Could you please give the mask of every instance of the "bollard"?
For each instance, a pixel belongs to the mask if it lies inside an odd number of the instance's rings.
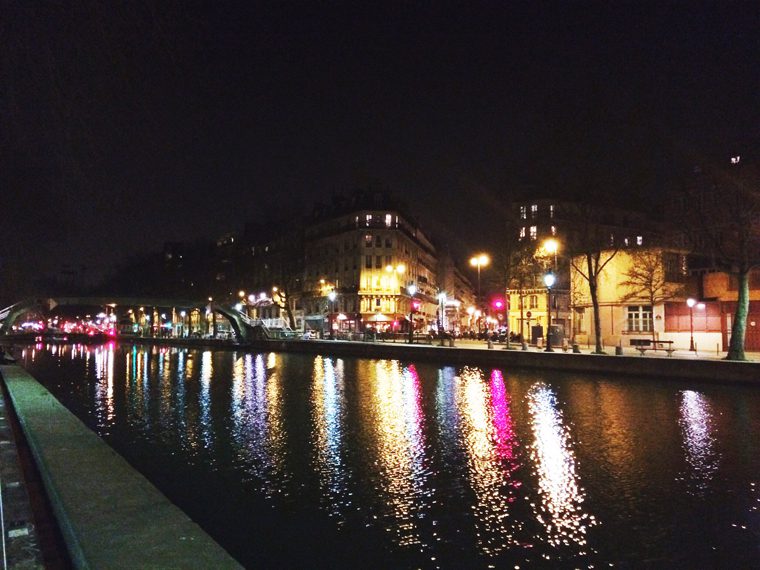
[[[578,344],[576,343],[575,342],[572,346],[572,352],[576,354],[580,354],[581,352],[581,351]]]
[[[615,355],[619,356],[623,355],[623,350],[622,346],[619,345],[615,347]]]
[[[454,337],[453,336],[449,338],[449,347],[454,347],[455,345],[454,341]]]
[[[487,342],[487,345],[488,349],[493,349],[493,344],[492,340],[489,339]]]
[[[523,351],[527,351],[528,350],[528,346],[527,342],[523,341],[522,344],[522,349]]]

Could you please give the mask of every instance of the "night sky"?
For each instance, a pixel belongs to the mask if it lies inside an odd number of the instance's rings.
[[[624,206],[656,203],[664,191],[689,173],[689,164],[703,156],[751,153],[760,143],[760,13],[757,3],[570,3],[385,3],[380,9],[359,3],[116,2],[95,0],[57,3],[2,2],[0,165],[0,279],[9,267],[22,267],[28,277],[86,267],[87,279],[95,279],[113,264],[136,252],[160,249],[165,241],[186,241],[241,230],[245,222],[305,213],[315,201],[327,201],[335,193],[368,186],[402,195],[425,229],[461,256],[493,242],[501,215],[512,198],[529,193],[571,198],[612,196]]]

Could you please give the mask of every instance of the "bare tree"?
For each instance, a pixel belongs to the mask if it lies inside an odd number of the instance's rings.
[[[580,221],[577,232],[573,235],[570,246],[572,252],[571,261],[572,266],[588,285],[593,310],[595,345],[595,353],[604,354],[602,345],[598,291],[598,279],[603,270],[618,252],[621,244],[619,240],[611,242],[611,235],[606,225],[601,222],[600,215],[602,211],[590,205],[584,204],[578,206],[577,216]]]
[[[743,164],[738,156],[725,166],[712,166],[708,168],[701,184],[695,184],[682,193],[683,201],[678,221],[695,252],[707,256],[714,268],[726,272],[736,280],[738,293],[727,356],[727,360],[746,360],[745,341],[747,318],[749,311],[749,277],[752,270],[760,265],[760,174],[756,166]]]
[[[631,258],[631,268],[623,273],[625,280],[619,284],[629,290],[620,299],[625,302],[633,300],[639,301],[643,300],[653,308],[666,301],[681,296],[685,288],[682,284],[669,280],[673,277],[667,274],[663,257],[665,253],[660,249],[641,249],[628,251],[627,255]],[[656,342],[656,332],[652,326],[652,340]]]

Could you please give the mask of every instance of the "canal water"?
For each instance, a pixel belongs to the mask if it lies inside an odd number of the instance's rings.
[[[587,377],[546,372],[306,355],[202,350],[110,344],[101,346],[41,345],[16,348],[21,363],[69,408],[247,567],[523,568],[648,567],[655,568],[760,567],[760,388],[627,378]]]

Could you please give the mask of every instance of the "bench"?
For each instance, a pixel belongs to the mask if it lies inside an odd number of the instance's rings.
[[[655,350],[653,351],[661,350],[665,351],[670,358],[675,350],[672,346],[674,341],[670,340],[660,340],[652,341],[652,339],[630,339],[630,345],[640,352],[641,356],[643,356],[647,350]]]

